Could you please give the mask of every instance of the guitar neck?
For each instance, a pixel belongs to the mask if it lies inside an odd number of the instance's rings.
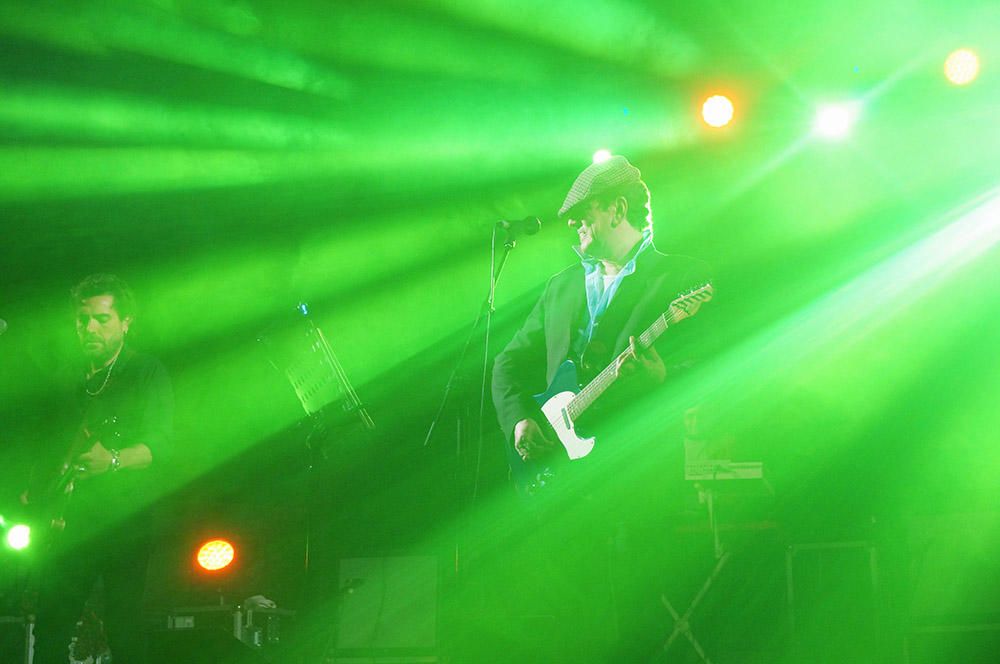
[[[616,368],[621,358],[627,354],[627,349],[620,354],[578,393],[567,405],[567,412],[574,421],[588,409],[618,378]],[[659,316],[637,339],[637,345],[643,350],[650,348],[661,335],[675,322],[672,313],[669,311]]]

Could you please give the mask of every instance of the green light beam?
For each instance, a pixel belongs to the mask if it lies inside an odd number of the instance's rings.
[[[77,141],[81,139],[176,144],[194,143],[223,147],[296,150],[337,148],[345,144],[348,134],[344,129],[298,117],[258,111],[215,107],[90,88],[84,89],[0,81],[4,91],[0,99],[0,127],[9,134],[23,138],[52,137]]]
[[[237,35],[205,30],[159,7],[130,2],[77,2],[70,5],[40,5],[32,2],[14,3],[7,2],[0,17],[0,31],[86,53],[105,54],[119,50],[153,56],[170,61],[237,76],[275,86],[338,99],[346,98],[352,89],[348,80],[326,67],[319,66],[293,52],[262,45],[258,40]]]
[[[766,329],[714,361],[711,370],[704,372],[690,389],[699,396],[692,401],[709,398],[722,392],[732,395],[758,393],[781,382],[799,383],[803,380],[819,384],[817,364],[843,370],[837,361],[843,353],[898,318],[917,304],[931,299],[954,273],[991,250],[1000,240],[1000,187],[983,194],[945,216],[947,226],[902,250],[892,257],[869,269],[842,286]],[[879,411],[872,390],[878,381],[868,381],[869,390],[864,399],[870,415]],[[650,421],[648,434],[657,424]],[[878,377],[888,379],[884,370]]]
[[[513,34],[531,37],[594,60],[610,62],[655,75],[676,76],[693,71],[703,59],[703,53],[692,39],[645,7],[619,0],[591,0],[582,12],[579,3],[568,0],[553,0],[544,4],[528,0],[493,0],[471,3],[460,0],[431,0],[439,9],[469,21],[506,30]]]

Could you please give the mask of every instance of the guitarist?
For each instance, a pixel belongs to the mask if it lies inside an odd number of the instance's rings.
[[[663,347],[641,350],[636,338],[683,292],[708,281],[708,265],[694,258],[660,253],[654,246],[649,190],[637,168],[621,155],[586,167],[574,181],[558,213],[577,234],[578,263],[552,276],[524,324],[494,362],[492,389],[499,423],[508,443],[508,455],[516,479],[525,466],[566,460],[566,452],[554,438],[534,396],[544,392],[566,359],[574,361],[582,385],[613,362],[621,378],[597,401],[590,417],[590,431],[598,434],[594,451],[585,459],[573,462],[559,475],[584,491],[561,496],[560,509],[532,510],[524,521],[529,532],[515,544],[527,562],[515,574],[537,580],[527,583],[523,605],[541,604],[552,617],[553,629],[535,629],[540,632],[558,632],[561,626],[574,625],[574,632],[561,639],[554,633],[551,638],[579,650],[572,655],[580,661],[613,661],[602,650],[622,641],[621,634],[606,634],[616,621],[606,592],[594,580],[607,574],[608,560],[601,555],[615,521],[608,508],[622,490],[610,488],[615,482],[614,469],[602,472],[602,450],[613,449],[617,414],[640,401],[686,363],[685,343],[675,343],[688,334],[683,323],[663,336]],[[568,575],[560,562],[575,559],[574,571]],[[591,487],[605,487],[605,493],[593,501]],[[587,464],[582,476],[573,464]],[[598,430],[609,429],[611,441]],[[559,645],[560,657],[569,653]]]
[[[102,578],[105,596],[104,625],[115,662],[130,664],[146,661],[141,606],[152,534],[149,505],[154,500],[172,436],[173,396],[169,378],[161,362],[130,347],[126,340],[135,315],[135,300],[129,287],[114,275],[96,274],[83,279],[71,292],[76,319],[76,330],[84,361],[76,395],[78,429],[69,448],[62,451],[52,480],[44,483],[53,496],[33,488],[27,495],[28,502],[49,507],[55,524],[47,538],[39,580],[34,661],[38,664],[64,663],[75,626],[98,577]]]
[[[639,393],[664,382],[669,370],[655,347],[642,351],[635,339],[680,292],[708,281],[708,266],[695,258],[661,253],[654,248],[649,191],[638,169],[624,157],[618,156],[589,166],[577,177],[558,213],[577,234],[580,243],[574,248],[581,262],[554,275],[524,324],[494,362],[493,394],[499,422],[518,460],[534,460],[558,453],[557,445],[546,432],[534,394],[543,393],[563,361],[572,358],[580,370],[583,384],[625,350],[629,350],[618,371],[632,375],[618,395]]]

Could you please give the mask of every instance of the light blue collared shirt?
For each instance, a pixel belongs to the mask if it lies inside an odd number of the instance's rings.
[[[631,258],[622,268],[614,278],[609,280],[605,279],[603,264],[598,260],[582,252],[579,247],[573,247],[581,260],[585,273],[585,284],[587,304],[589,316],[586,325],[579,330],[573,348],[577,357],[580,357],[592,338],[602,316],[608,307],[624,278],[635,272],[638,257],[652,246],[652,233],[648,230],[643,232],[643,238]]]

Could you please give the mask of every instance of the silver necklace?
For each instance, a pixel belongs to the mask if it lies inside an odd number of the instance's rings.
[[[121,353],[121,348],[119,350],[108,369],[106,376],[100,387],[95,391],[90,391],[87,387],[86,382],[84,386],[86,393],[90,396],[99,396],[104,390],[108,383],[113,370]]]

